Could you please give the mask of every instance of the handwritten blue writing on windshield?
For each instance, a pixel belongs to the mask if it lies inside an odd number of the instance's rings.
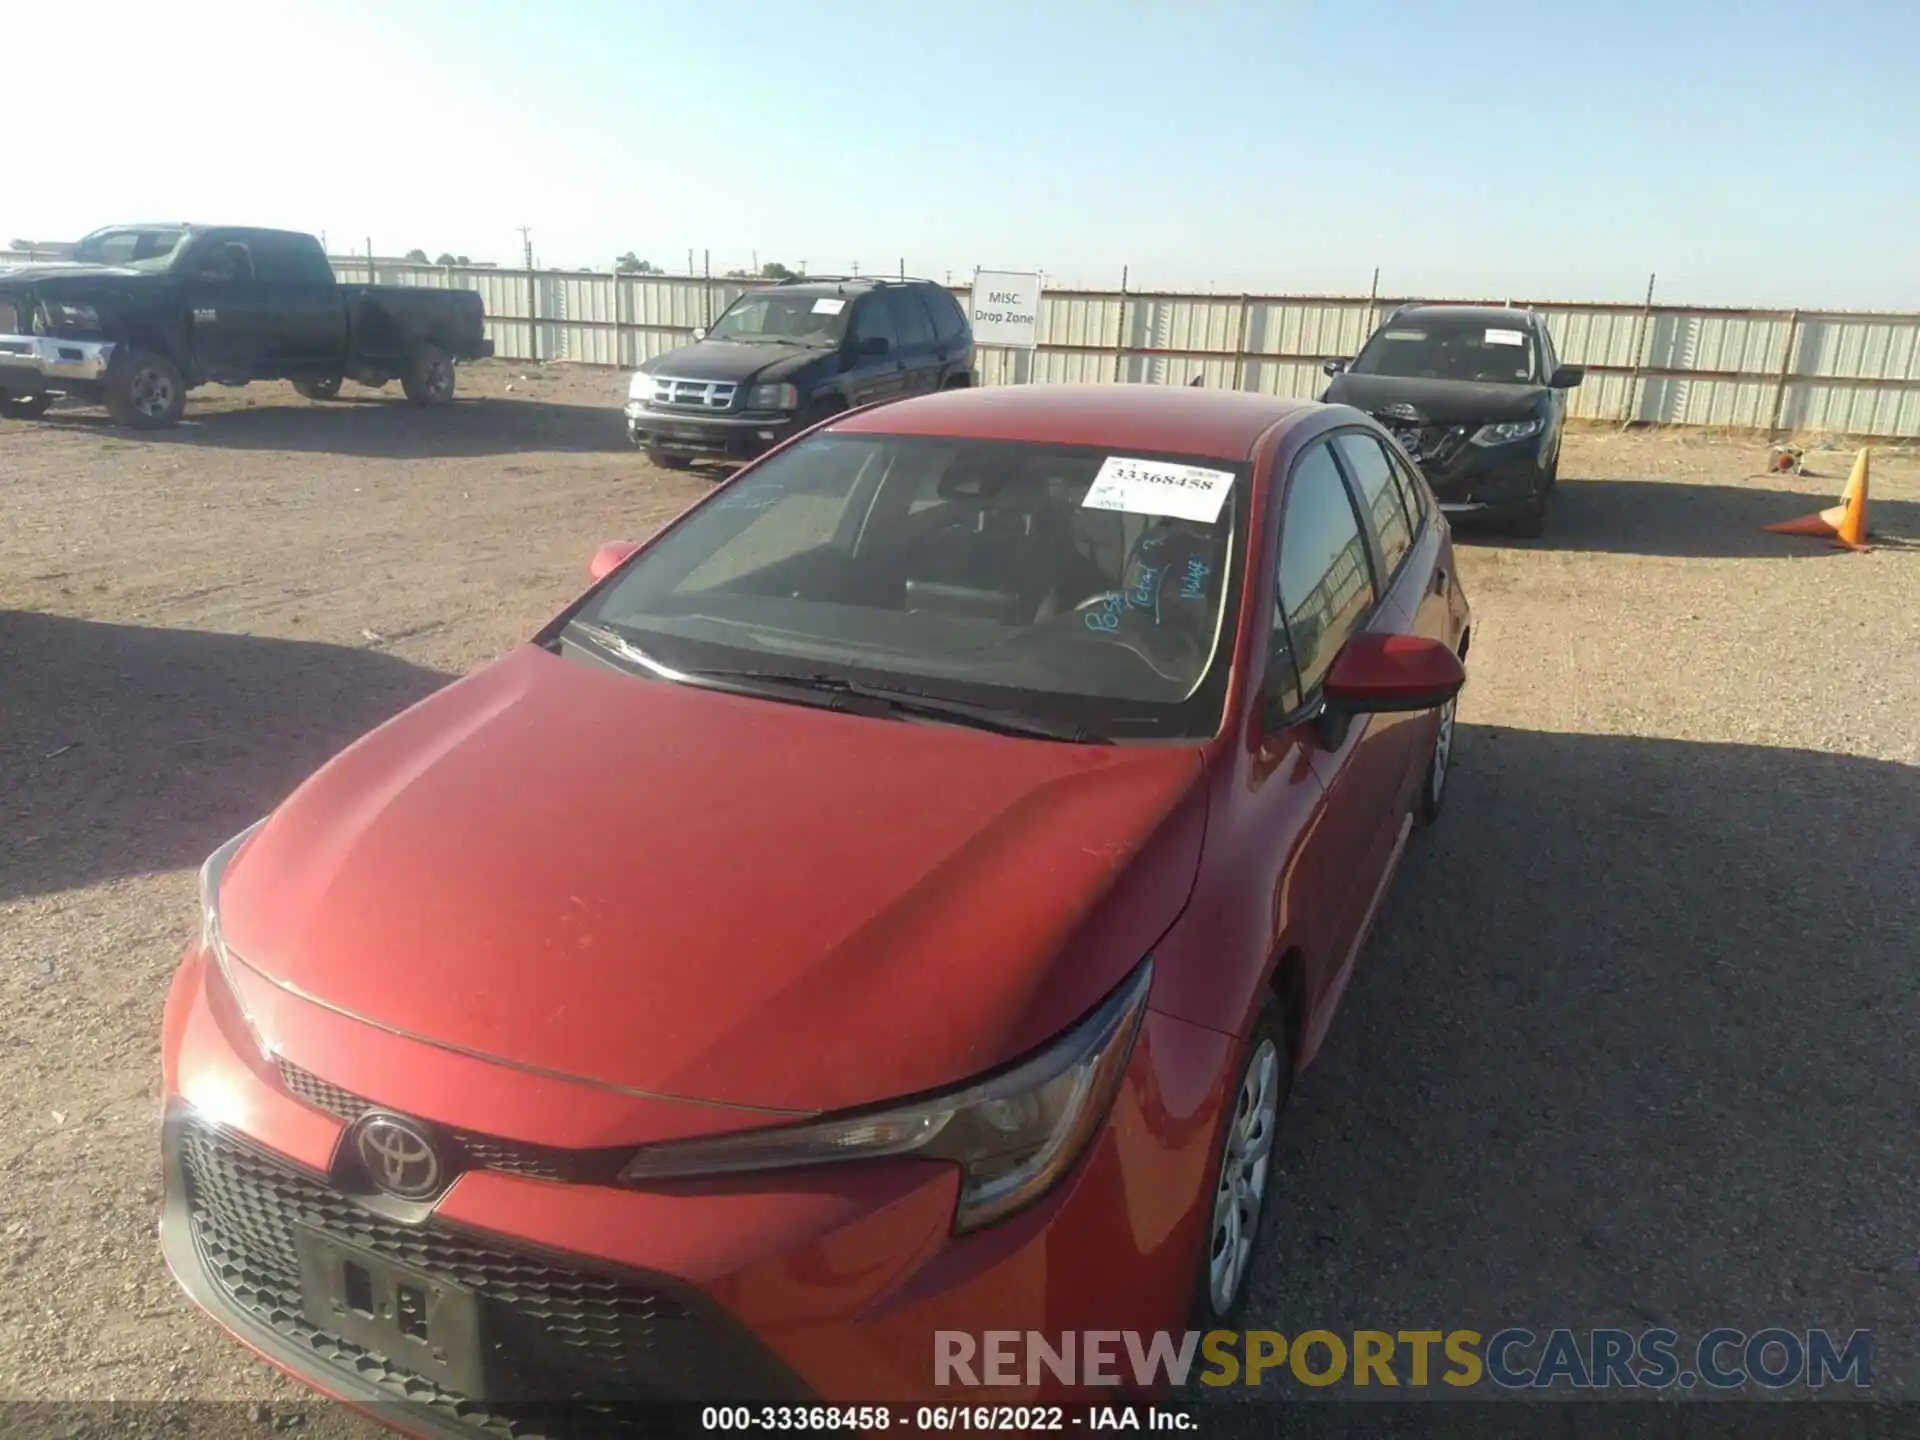
[[[1196,559],[1189,559],[1179,595],[1182,600],[1204,600],[1206,596],[1206,586],[1210,573],[1210,568],[1203,562]]]
[[[1154,568],[1144,568],[1130,594],[1131,603],[1136,608],[1145,609],[1156,608],[1161,571]]]
[[[1112,594],[1104,598],[1099,607],[1085,612],[1083,619],[1088,629],[1098,633],[1111,633],[1119,630],[1124,602],[1123,596]]]

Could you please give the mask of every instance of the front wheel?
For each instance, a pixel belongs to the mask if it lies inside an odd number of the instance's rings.
[[[1228,1325],[1239,1315],[1247,1299],[1248,1283],[1270,1208],[1267,1202],[1276,1170],[1274,1150],[1278,1123],[1292,1086],[1292,1054],[1278,1001],[1270,996],[1263,1004],[1248,1041],[1224,1125],[1209,1203],[1208,1229],[1196,1287],[1195,1313],[1201,1330]]]
[[[439,346],[424,343],[414,351],[408,371],[402,378],[404,394],[411,403],[421,406],[440,406],[451,402],[455,389],[454,363],[451,357]]]
[[[310,400],[323,401],[335,399],[339,395],[344,378],[336,374],[331,376],[298,379],[293,382],[293,387],[297,393]]]
[[[29,420],[38,418],[46,413],[54,400],[52,394],[42,394],[0,397],[0,418]]]
[[[119,423],[143,430],[169,427],[178,422],[184,411],[187,384],[178,368],[168,357],[155,351],[135,350],[110,369],[106,384],[106,403],[110,414]]]

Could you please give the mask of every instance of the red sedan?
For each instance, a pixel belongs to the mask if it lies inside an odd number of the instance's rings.
[[[1243,1299],[1270,1184],[1274,1130],[1294,1073],[1314,1057],[1413,827],[1441,808],[1470,621],[1439,507],[1384,433],[1354,409],[1192,389],[1015,387],[945,393],[836,417],[743,470],[643,545],[603,548],[588,592],[530,643],[400,715],[342,753],[204,867],[201,930],[174,979],[165,1017],[165,1256],[190,1295],[261,1355],[355,1405],[418,1401],[399,1423],[424,1429],[482,1423],[507,1403],[648,1397],[870,1401],[1063,1398],[1053,1374],[986,1393],[936,1373],[935,1332],[1181,1331],[1229,1321]]]

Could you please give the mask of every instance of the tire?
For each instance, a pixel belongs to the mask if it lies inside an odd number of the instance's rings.
[[[177,423],[184,412],[187,386],[179,368],[167,357],[158,351],[134,349],[123,360],[117,357],[106,378],[106,405],[114,421],[138,430],[164,429]]]
[[[966,374],[951,376],[941,387],[944,390],[954,390],[970,388],[970,379]]]
[[[1458,695],[1439,708],[1432,747],[1415,810],[1416,824],[1423,828],[1431,825],[1439,818],[1445,802],[1455,736]]]
[[[661,468],[676,470],[683,470],[691,468],[694,462],[693,457],[664,451],[656,447],[649,447],[646,452],[649,463]]]
[[[336,375],[317,378],[305,378],[293,381],[293,386],[297,393],[311,400],[326,401],[337,398],[342,387],[343,377]]]
[[[451,403],[455,390],[454,364],[451,357],[437,345],[423,343],[412,352],[408,372],[401,378],[407,400],[418,406],[433,407]]]
[[[1293,1049],[1278,998],[1267,995],[1242,1052],[1234,1084],[1232,1106],[1223,1121],[1206,1202],[1206,1218],[1193,1302],[1193,1322],[1196,1329],[1233,1328],[1246,1303],[1249,1278],[1273,1209],[1271,1199],[1276,1172],[1274,1146],[1280,1116],[1284,1113],[1293,1078]],[[1253,1124],[1256,1109],[1263,1117]]]
[[[8,396],[0,399],[0,418],[27,420],[36,419],[45,414],[52,404],[54,396],[43,393],[24,396]]]

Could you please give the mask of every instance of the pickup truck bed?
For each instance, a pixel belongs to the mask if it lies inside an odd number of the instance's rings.
[[[141,428],[173,424],[181,415],[187,390],[205,383],[243,385],[255,379],[287,379],[312,399],[331,399],[347,377],[376,388],[398,379],[416,405],[444,404],[452,399],[456,364],[492,355],[481,299],[471,291],[337,283],[317,239],[291,232],[169,226],[107,229],[79,243],[73,262],[0,271],[0,416],[37,416],[61,393],[104,402],[120,421]]]

